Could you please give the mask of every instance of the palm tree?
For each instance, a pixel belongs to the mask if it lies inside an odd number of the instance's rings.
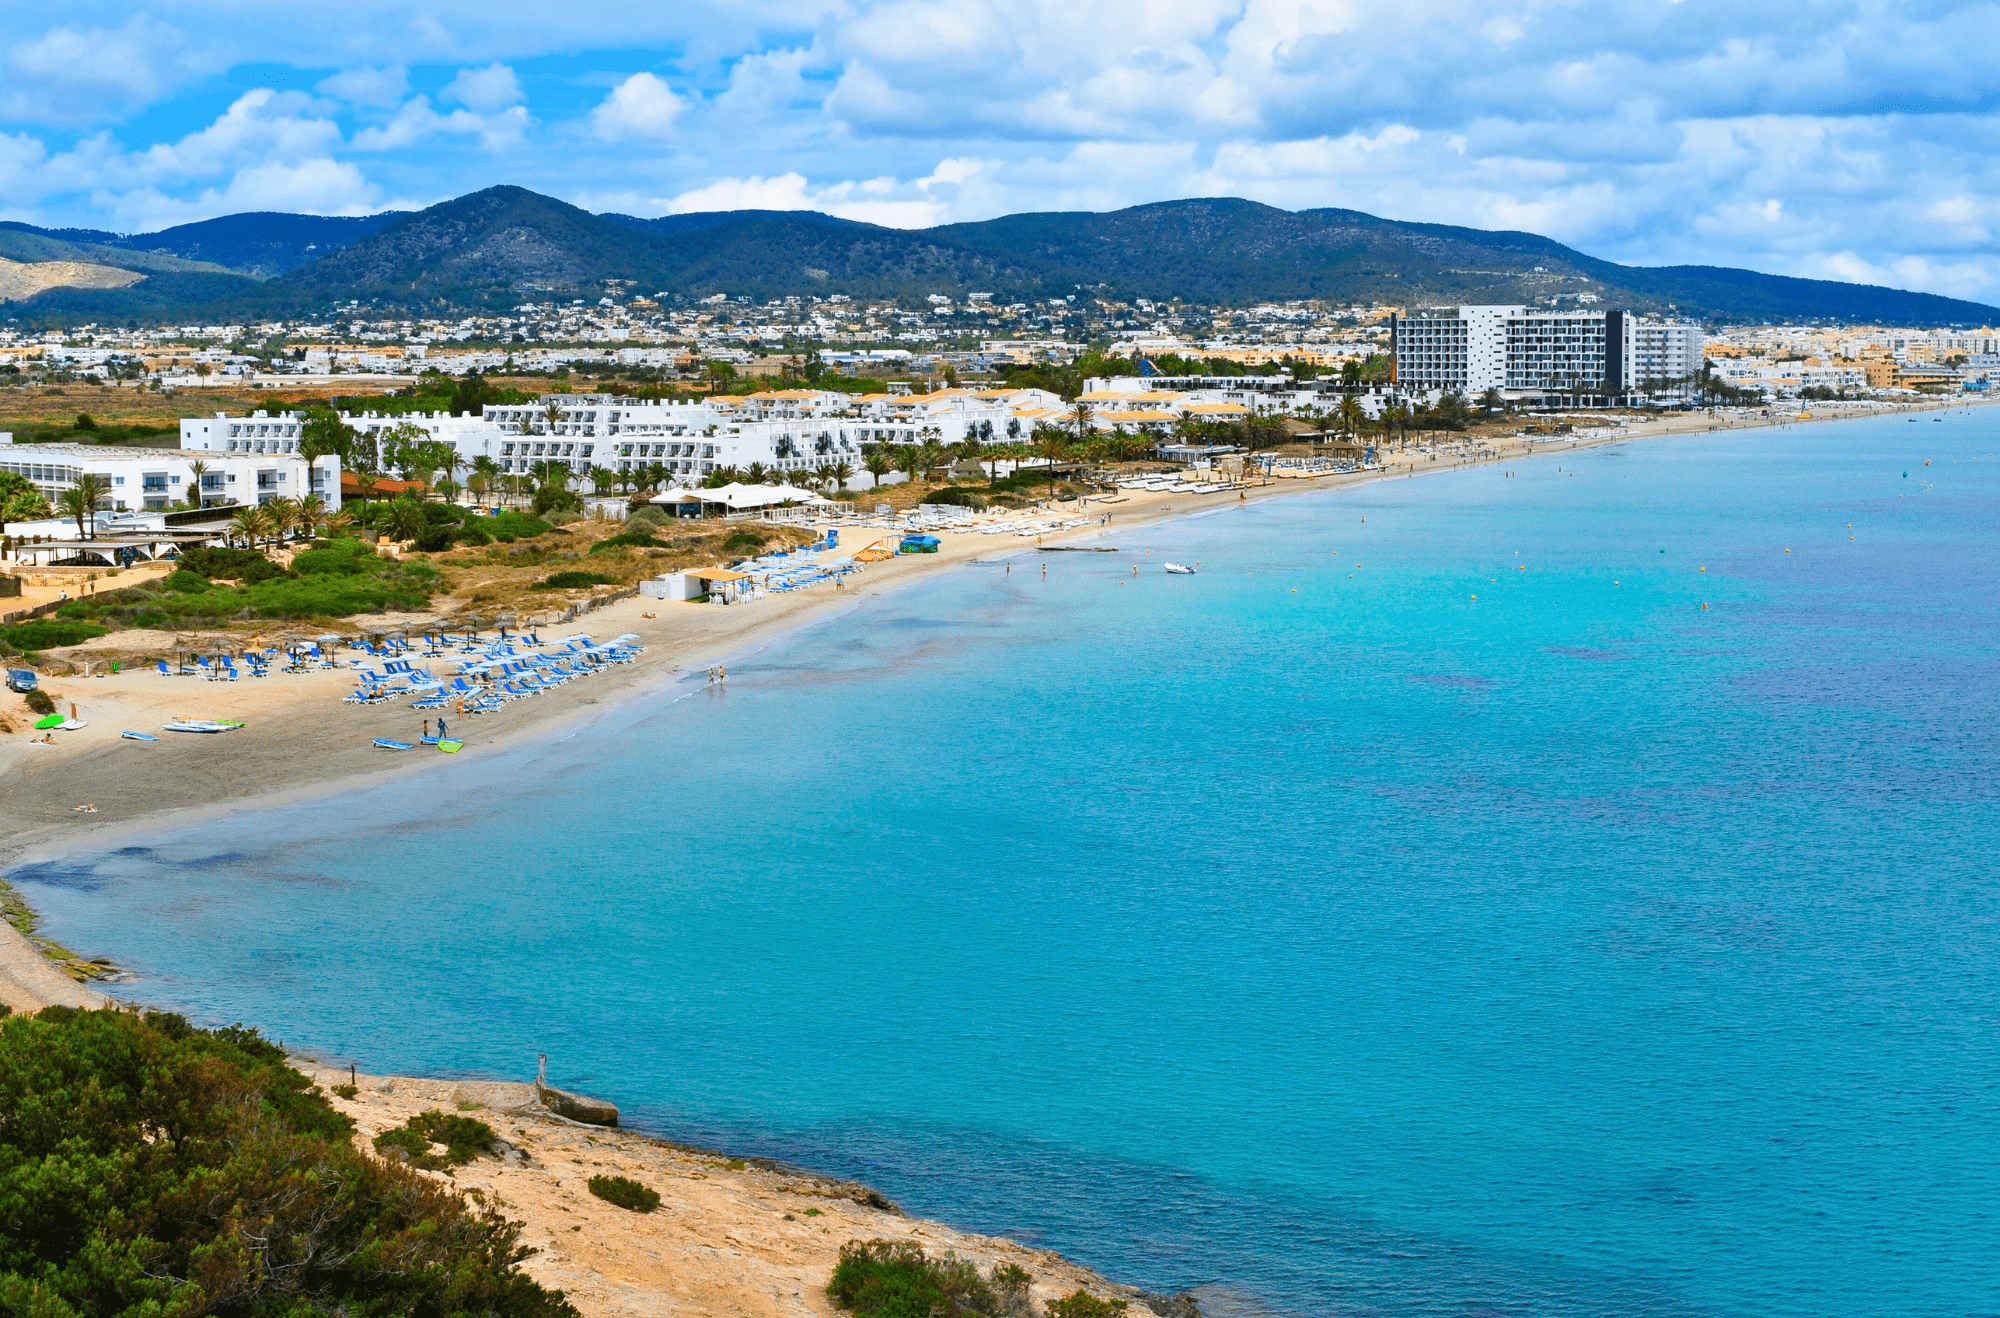
[[[611,490],[621,483],[622,479],[619,474],[604,466],[594,465],[589,468],[588,477],[592,485],[593,494],[601,495]]]
[[[1342,399],[1338,409],[1338,414],[1343,427],[1349,435],[1351,443],[1357,436],[1362,425],[1366,418],[1365,412],[1355,395],[1349,394]]]
[[[854,470],[851,464],[844,460],[838,460],[823,468],[830,490],[837,494],[845,489],[847,481],[853,476]]]
[[[944,462],[945,450],[937,432],[926,429],[926,436],[918,447],[926,477]]]
[[[379,483],[379,476],[371,471],[354,472],[354,479],[358,493],[364,502],[372,502],[375,491]]]
[[[309,494],[298,500],[295,525],[304,530],[310,539],[328,519],[329,511],[323,499],[318,496]]]
[[[1093,427],[1094,416],[1093,409],[1086,403],[1079,400],[1073,404],[1067,418],[1079,442],[1083,441]]]
[[[475,471],[468,475],[465,484],[466,489],[478,503],[482,507],[486,506],[486,496],[491,488],[488,477],[482,473]]]
[[[556,433],[555,427],[563,420],[561,405],[551,399],[545,403],[542,412],[542,434],[552,435]]]
[[[389,503],[386,522],[393,539],[404,541],[414,540],[428,525],[421,505],[417,499],[406,493]]]
[[[91,473],[80,474],[71,490],[63,492],[59,502],[62,511],[76,520],[79,538],[94,538],[94,515],[100,504],[109,501],[111,488],[109,477]],[[85,520],[90,520],[90,527],[86,531]]]
[[[761,461],[755,461],[750,464],[745,473],[746,482],[753,485],[763,484],[769,474],[767,469]]]
[[[228,524],[227,535],[231,543],[241,540],[246,547],[253,548],[263,533],[267,523],[262,507],[252,505],[241,508]]]
[[[198,509],[206,506],[202,490],[202,482],[210,467],[205,460],[197,459],[190,463],[190,480],[194,495],[191,506]]]
[[[300,515],[299,505],[288,497],[279,496],[263,506],[267,533],[274,541],[283,539],[298,523]]]
[[[894,469],[896,465],[887,452],[881,446],[872,446],[864,457],[863,466],[870,474],[878,488],[884,476]]]
[[[1045,427],[1040,430],[1037,446],[1048,461],[1050,497],[1053,498],[1056,481],[1056,465],[1069,456],[1067,437],[1061,430],[1053,427]]]
[[[482,495],[494,489],[494,480],[500,473],[497,462],[489,456],[481,455],[473,460],[472,471],[481,483],[477,491]],[[471,479],[467,479],[468,488],[473,488]]]
[[[452,492],[456,489],[455,474],[470,466],[454,445],[437,442],[432,446],[434,450],[431,461],[434,469],[444,473],[438,488],[439,493],[449,502]]]
[[[923,454],[917,445],[901,445],[896,450],[896,464],[906,475],[910,482],[914,483],[921,479],[924,469]]]

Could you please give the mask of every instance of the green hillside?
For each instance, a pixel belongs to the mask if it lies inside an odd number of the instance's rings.
[[[1594,258],[1539,235],[1401,222],[1336,208],[1292,212],[1230,197],[1184,200],[1103,213],[1038,213],[911,232],[802,212],[750,211],[642,219],[594,214],[517,187],[495,187],[412,214],[351,220],[275,215],[224,217],[159,245],[280,270],[260,286],[211,264],[0,226],[0,252],[65,241],[72,250],[126,255],[70,256],[138,268],[141,259],[182,261],[132,289],[109,292],[55,291],[23,304],[30,316],[207,321],[251,315],[316,315],[347,299],[415,312],[496,310],[527,300],[601,296],[608,280],[631,281],[635,291],[693,298],[719,293],[765,299],[833,293],[903,299],[985,292],[1004,302],[1076,294],[1231,305],[1302,298],[1349,304],[1531,303],[1551,295],[1594,294],[1599,304],[1648,311],[1672,309],[1712,321],[1819,320],[1925,325],[1992,323],[2000,308],[1927,294],[1713,267],[1626,267]],[[139,247],[181,232],[164,235],[91,235]]]

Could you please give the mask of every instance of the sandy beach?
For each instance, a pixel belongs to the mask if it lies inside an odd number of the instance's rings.
[[[907,1218],[856,1199],[854,1189],[781,1168],[730,1168],[720,1156],[565,1122],[535,1108],[527,1087],[363,1077],[355,1100],[335,1100],[371,1134],[428,1107],[478,1101],[515,1154],[459,1169],[457,1182],[480,1190],[528,1226],[527,1241],[543,1249],[526,1267],[540,1282],[565,1289],[585,1313],[832,1313],[823,1288],[842,1242],[879,1235],[954,1249],[982,1265],[1013,1260],[1034,1273],[1042,1300],[1078,1288],[1140,1298],[1049,1254]],[[375,736],[415,740],[427,714],[397,703],[361,708],[339,703],[354,683],[344,670],[215,683],[143,670],[43,682],[65,715],[72,704],[89,726],[37,747],[22,730],[0,739],[0,867],[56,858],[220,814],[263,810],[305,797],[344,792],[439,761],[429,750],[390,755],[369,746]],[[543,638],[636,634],[647,650],[638,660],[452,726],[467,741],[457,765],[653,701],[714,663],[728,664],[794,628],[973,560],[1037,554],[1035,539],[943,532],[940,552],[874,563],[840,589],[823,587],[727,607],[629,598],[568,625],[541,629]],[[1238,493],[1193,495],[1128,491],[1088,503],[1074,515],[1089,523],[1045,538],[1048,545],[1087,540],[1143,549],[1143,528],[1169,517],[1471,465],[1465,459],[1411,453],[1384,470],[1278,481]],[[12,927],[0,925],[0,1002],[20,1011],[104,1002]],[[1555,459],[1580,448],[1797,421],[1693,416],[1637,423],[1574,439],[1500,442],[1480,462],[1495,464]],[[599,1167],[644,1179],[666,1198],[660,1211],[641,1218],[583,1194],[584,1169]],[[244,720],[246,728],[219,736],[161,734],[158,725],[175,717]],[[163,736],[159,743],[122,740],[125,728]],[[324,1085],[347,1081],[345,1071],[315,1076]],[[75,950],[116,959],[117,948]],[[1059,573],[1064,555],[1044,559]]]

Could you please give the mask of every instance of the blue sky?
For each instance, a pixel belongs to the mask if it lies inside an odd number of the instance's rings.
[[[306,0],[37,5],[0,1],[0,218],[134,232],[246,209],[349,213],[422,206],[499,182],[517,183],[590,208],[645,215],[735,207],[810,208],[906,228],[1031,210],[1100,209],[1193,195],[1239,195],[1286,207],[1343,206],[1397,218],[1538,231],[1610,259],[1649,264],[1696,262],[1883,283],[2000,303],[2000,5],[1799,0],[1634,0],[1626,4],[1221,0],[815,0],[559,5],[504,0]]]

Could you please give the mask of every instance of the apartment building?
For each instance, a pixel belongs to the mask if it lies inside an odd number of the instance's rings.
[[[263,503],[279,497],[299,498],[312,493],[336,508],[340,503],[338,458],[329,456],[309,464],[296,454],[213,454],[156,449],[130,449],[71,444],[0,444],[0,469],[27,479],[52,504],[87,473],[104,478],[110,492],[100,507],[117,512],[164,511],[177,504],[193,507]]]
[[[1400,389],[1459,391],[1472,398],[1494,389],[1510,396],[1583,392],[1614,398],[1654,392],[1690,380],[1700,372],[1703,337],[1697,324],[1641,318],[1619,310],[1559,310],[1509,306],[1460,306],[1428,309],[1391,319],[1395,380]]]

